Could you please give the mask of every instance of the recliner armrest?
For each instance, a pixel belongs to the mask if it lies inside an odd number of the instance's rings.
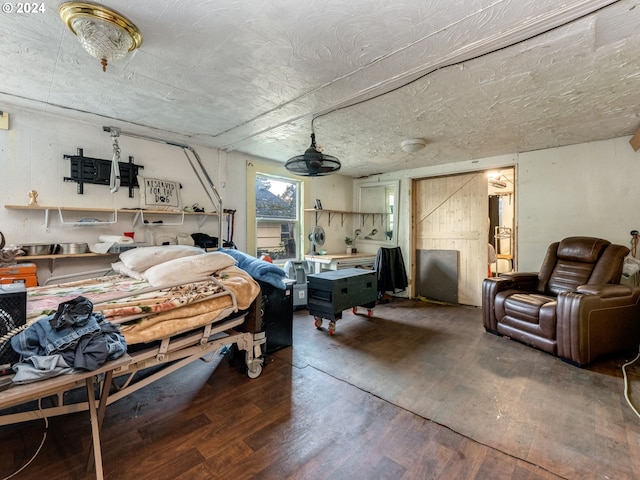
[[[515,271],[511,272],[501,273],[498,278],[524,279],[526,279],[530,277],[538,278],[539,272],[526,272]]]
[[[536,273],[530,273],[510,272],[512,273],[502,274],[498,277],[484,278],[482,286],[482,296],[483,324],[486,330],[497,333],[497,319],[495,315],[495,298],[498,293],[502,291],[512,289],[536,291],[538,277]]]
[[[617,284],[606,284],[604,285],[582,285],[577,288],[577,292],[584,294],[596,295],[602,298],[613,298],[629,296],[633,294],[633,289],[629,285]]]
[[[637,319],[640,315],[640,287],[616,284],[579,285],[577,291],[560,293],[557,298],[557,316],[556,335],[558,356],[578,365],[586,365],[600,354],[632,348],[636,348],[640,339],[640,323]]]
[[[529,291],[537,291],[538,281],[538,272],[510,272],[501,274],[496,280],[500,282],[510,282],[503,284],[509,288],[514,288]]]

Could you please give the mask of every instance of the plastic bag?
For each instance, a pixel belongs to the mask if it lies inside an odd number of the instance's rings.
[[[49,321],[51,327],[57,331],[75,326],[78,327],[86,325],[93,311],[93,303],[83,296],[79,296],[71,300],[59,304],[57,312]]]
[[[637,259],[631,256],[627,256],[624,261],[622,272],[622,277],[628,279],[640,272],[640,260]]]

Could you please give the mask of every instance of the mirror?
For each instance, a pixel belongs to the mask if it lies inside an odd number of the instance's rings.
[[[360,232],[356,239],[357,242],[385,245],[397,245],[397,206],[399,181],[394,181],[387,182],[365,183],[358,185],[358,191],[357,206],[358,218],[356,225]]]

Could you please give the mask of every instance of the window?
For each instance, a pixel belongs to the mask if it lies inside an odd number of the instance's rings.
[[[300,234],[300,207],[299,202],[300,182],[278,177],[257,174],[255,187],[256,191],[256,236],[257,256],[269,255],[274,262],[280,263],[286,260],[299,258],[301,241]]]

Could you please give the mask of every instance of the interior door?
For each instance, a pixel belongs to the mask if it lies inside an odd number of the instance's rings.
[[[457,252],[457,295],[458,303],[468,305],[481,306],[481,290],[482,280],[487,276],[488,258],[488,210],[487,205],[488,189],[486,175],[481,172],[423,179],[413,181],[414,243],[415,251],[425,251],[444,250]],[[414,286],[414,290],[417,295],[421,294]],[[428,281],[438,282],[438,277]],[[415,271],[411,278],[416,278]]]

